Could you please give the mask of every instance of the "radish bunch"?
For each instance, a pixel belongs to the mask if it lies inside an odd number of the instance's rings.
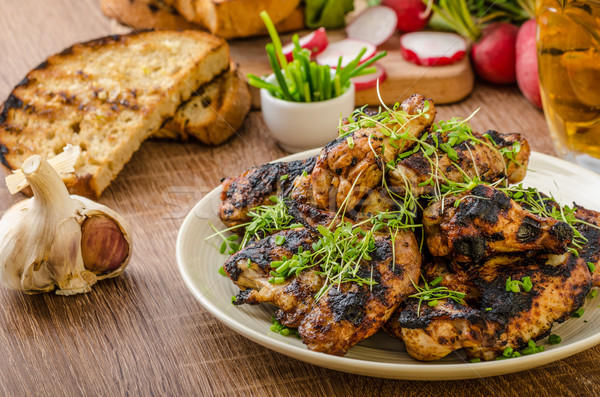
[[[439,0],[438,4],[432,3],[433,10],[451,29],[467,37],[472,43],[470,53],[472,62],[476,73],[481,79],[494,84],[511,84],[516,82],[526,98],[536,106],[541,108],[535,39],[536,26],[534,19],[529,19],[533,12],[533,1],[523,0],[508,0],[501,2],[486,0],[470,3],[465,0]],[[479,21],[483,20],[487,21],[494,18],[502,19],[483,26]],[[516,25],[526,20],[520,28]]]

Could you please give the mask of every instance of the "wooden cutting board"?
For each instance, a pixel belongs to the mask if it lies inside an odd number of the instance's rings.
[[[381,97],[386,104],[391,105],[414,93],[419,93],[433,99],[437,104],[445,104],[457,102],[468,96],[474,88],[474,75],[467,56],[453,65],[428,67],[416,65],[405,60],[399,50],[399,44],[400,34],[396,33],[385,43],[378,48],[379,52],[385,50],[389,53],[378,63],[386,69],[387,78],[380,86]],[[245,73],[251,73],[260,76],[272,73],[265,51],[265,46],[270,40],[265,38],[230,41],[231,52],[233,60],[240,65],[241,70]],[[356,92],[356,106],[380,104],[376,89],[374,88]],[[328,31],[329,42],[339,41],[345,38],[344,30]],[[253,107],[260,108],[259,90],[252,87]],[[284,43],[291,41],[291,35],[286,35],[281,37]]]

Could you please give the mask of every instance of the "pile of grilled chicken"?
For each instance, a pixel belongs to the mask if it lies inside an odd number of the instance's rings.
[[[417,138],[431,134],[436,111],[432,101],[415,94],[400,105],[409,117],[392,139],[383,127],[361,128],[326,145],[316,157],[301,161],[269,163],[223,181],[219,214],[224,224],[230,227],[248,222],[250,209],[270,203],[269,196],[285,197],[290,213],[303,227],[282,231],[253,242],[231,256],[223,267],[228,276],[240,289],[235,304],[271,303],[277,307],[275,317],[283,325],[298,329],[298,334],[309,349],[342,356],[353,346],[381,329],[403,340],[410,355],[419,360],[437,360],[462,347],[469,358],[494,359],[509,347],[516,351],[549,334],[554,323],[566,320],[582,305],[592,286],[600,284],[600,275],[591,271],[587,263],[592,262],[600,270],[600,231],[600,214],[579,207],[575,216],[585,221],[578,230],[588,241],[575,253],[569,249],[575,232],[568,223],[536,215],[493,186],[498,180],[516,184],[524,178],[530,152],[528,142],[518,134],[503,134],[492,131],[482,134],[472,133],[484,144],[468,140],[454,146],[455,157],[441,150],[429,155],[417,150],[407,156],[398,156],[411,150]],[[416,197],[433,194],[434,184],[424,182],[441,176],[446,180],[459,182],[475,177],[484,182],[459,195],[428,201],[415,223],[423,225],[424,233],[402,230],[393,239],[383,229],[375,239],[376,250],[369,260],[362,260],[360,273],[376,282],[372,286],[349,282],[330,288],[324,296],[314,298],[325,282],[321,269],[311,268],[278,284],[269,283],[272,262],[291,257],[300,250],[308,250],[319,237],[317,226],[334,228],[341,222],[339,208],[352,221],[394,209],[395,203],[389,192],[402,196],[409,190]],[[430,305],[410,296],[416,292],[415,285],[442,277],[438,285],[466,294],[461,303],[450,298]],[[507,279],[520,280],[531,277],[531,291],[507,291]],[[514,147],[516,141],[521,149],[508,160],[505,148]],[[440,132],[436,139],[447,143],[448,137]],[[279,235],[286,236],[283,244],[276,243]],[[385,167],[392,160],[395,168]],[[425,240],[420,251],[421,234]]]

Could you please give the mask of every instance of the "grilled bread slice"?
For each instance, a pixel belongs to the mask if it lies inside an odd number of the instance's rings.
[[[0,156],[3,163],[11,169],[19,168],[25,159],[34,154],[49,158],[61,152],[66,143],[80,146],[82,152],[75,166],[75,172],[63,177],[70,192],[95,198],[109,185],[144,140],[161,126],[165,119],[172,117],[181,103],[189,99],[194,90],[229,68],[229,50],[225,41],[207,33],[196,31],[150,31],[134,34],[106,37],[75,45],[49,58],[26,76],[11,92],[0,113]]]
[[[274,23],[278,24],[290,17],[299,6],[301,0],[164,0],[168,4],[172,5],[188,20],[199,24],[207,29],[212,33],[225,38],[244,37],[256,35],[265,32],[263,22],[259,15],[260,11],[266,10]],[[298,29],[304,25],[302,20],[302,24]]]
[[[177,12],[173,6],[167,4],[161,0],[100,0],[101,9],[105,15],[116,20],[121,23],[132,27],[135,29],[184,29],[201,28],[200,25],[194,23],[187,20]]]
[[[245,80],[237,68],[233,64],[231,69],[211,82],[199,88],[190,99],[179,107],[174,117],[166,121],[162,128],[152,137],[183,140],[187,140],[192,137],[207,145],[218,145],[223,143],[235,133],[242,125],[251,105],[251,97]]]
[[[283,9],[267,9],[275,22],[278,32],[285,32],[304,29],[304,16],[303,7],[299,6],[290,9],[290,4],[300,4],[297,0],[258,1],[254,0],[228,0],[226,5],[220,5],[224,1],[188,0],[100,0],[102,10],[106,16],[137,29],[177,29],[202,28],[225,38],[244,37],[267,34],[261,19],[258,16],[258,12],[266,7],[260,3],[279,5],[284,5]],[[191,20],[187,19],[176,10],[175,6],[180,6]],[[284,18],[279,20],[288,9],[293,10]],[[243,9],[238,10],[238,4],[243,4]],[[197,14],[202,11],[206,14]]]

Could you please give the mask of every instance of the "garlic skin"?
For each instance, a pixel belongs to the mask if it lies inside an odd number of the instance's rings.
[[[38,156],[32,156],[25,161],[22,167],[23,174],[33,191],[33,197],[22,201],[9,208],[0,221],[0,281],[7,287],[29,293],[46,292],[55,290],[57,294],[66,295],[88,292],[98,280],[119,275],[128,264],[131,254],[131,241],[128,225],[122,217],[107,207],[80,196],[70,195],[57,171],[49,163]],[[101,217],[104,228],[95,228],[94,233],[101,234],[105,228],[110,236],[107,241],[119,241],[119,250],[118,263],[109,269],[94,267],[83,260],[91,256],[89,243],[82,245],[82,227],[86,222],[94,222],[95,217]],[[115,253],[105,245],[100,247],[104,252],[93,253],[102,263],[111,262],[110,258],[103,257]]]

